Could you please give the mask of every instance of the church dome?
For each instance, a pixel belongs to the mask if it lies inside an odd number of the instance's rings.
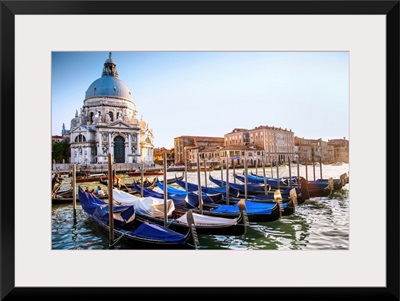
[[[125,83],[115,77],[106,75],[96,80],[91,84],[86,92],[85,100],[92,97],[100,97],[102,96],[124,98],[127,99],[132,100],[132,96],[131,92]]]
[[[118,74],[115,61],[111,57],[111,51],[109,54],[109,58],[105,61],[103,70],[102,77],[94,81],[89,87],[86,92],[85,99],[96,97],[100,97],[104,96],[122,98],[132,100],[132,94],[127,85],[118,78]]]

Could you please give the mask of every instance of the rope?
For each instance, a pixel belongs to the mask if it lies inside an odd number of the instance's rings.
[[[192,247],[196,249],[198,249],[198,246],[188,243],[187,244],[187,245]]]
[[[115,246],[116,243],[119,242],[120,239],[127,233],[129,232],[126,232],[124,233],[119,237],[115,240],[114,241],[113,243],[108,246],[111,247]]]

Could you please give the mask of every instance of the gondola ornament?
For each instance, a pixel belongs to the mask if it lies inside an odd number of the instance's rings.
[[[282,206],[282,198],[281,191],[279,189],[274,192],[274,199],[278,204],[280,208],[280,211],[283,212],[284,210],[284,208]]]
[[[290,198],[291,198],[294,205],[295,206],[299,205],[298,204],[297,197],[296,189],[294,188],[293,187],[290,191]]]
[[[328,180],[328,186],[331,191],[331,193],[334,189],[334,184],[333,179],[331,176]]]

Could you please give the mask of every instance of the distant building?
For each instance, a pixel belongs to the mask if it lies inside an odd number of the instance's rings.
[[[329,163],[340,162],[349,162],[348,144],[348,140],[342,139],[338,139],[328,140],[328,142],[324,141],[320,138],[321,139],[308,139],[297,137],[295,137],[295,144],[298,148],[300,163],[305,164],[310,164],[314,161],[315,162]]]
[[[222,147],[224,144],[224,138],[220,137],[191,136],[181,136],[174,138],[174,161],[175,165],[180,165],[185,163],[185,161],[193,160],[193,156],[194,155],[190,156],[189,151],[197,148],[202,147],[202,150],[206,150],[209,147]]]
[[[328,140],[328,145],[333,147],[333,163],[340,162],[348,163],[349,161],[349,141],[344,138],[342,139],[332,139]]]
[[[230,146],[234,145],[252,147],[250,146],[256,147],[259,151],[260,155],[254,158],[258,164],[261,164],[261,159],[264,155],[267,162],[288,162],[290,157],[290,162],[296,158],[294,143],[294,133],[290,130],[280,128],[272,126],[260,126],[249,130],[248,129],[236,128],[231,132],[224,135],[225,146]]]
[[[171,149],[169,150],[163,147],[161,148],[154,148],[154,162],[161,165],[163,164],[163,156],[165,152],[167,155],[167,166],[169,166],[174,163],[174,149]]]
[[[63,137],[64,136],[57,135],[53,135],[52,138],[52,142],[55,143],[62,142],[64,140]]]
[[[174,153],[175,157],[174,161],[176,165],[187,163],[191,167],[197,164],[197,154],[199,154],[200,166],[213,167],[220,166],[221,163],[225,165],[227,159],[229,165],[243,166],[245,155],[249,166],[275,165],[276,163],[285,164],[298,161],[303,164],[307,163],[311,164],[313,159],[316,162],[328,163],[339,162],[348,162],[348,140],[342,139],[336,139],[325,141],[321,139],[307,139],[294,136],[294,131],[276,127],[263,125],[252,129],[236,128],[222,137],[184,136],[174,138]]]
[[[108,162],[108,154],[111,153],[114,163],[153,163],[153,145],[154,137],[153,132],[143,118],[137,119],[137,112],[131,91],[124,82],[120,81],[115,62],[110,51],[109,58],[105,61],[101,77],[95,80],[89,87],[86,92],[84,101],[79,114],[77,109],[75,116],[71,121],[70,130],[65,130],[65,126],[63,125],[62,135],[70,138],[71,158],[71,163],[104,163]]]

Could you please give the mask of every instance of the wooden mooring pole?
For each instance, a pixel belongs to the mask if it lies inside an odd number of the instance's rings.
[[[110,152],[108,155],[108,189],[109,209],[109,247],[113,246],[114,242],[114,229],[113,208],[113,180],[112,157],[111,153]]]
[[[262,162],[263,175],[264,187],[265,195],[267,195],[267,182],[266,175],[265,166],[265,162],[266,160],[264,156],[263,155]]]
[[[199,150],[197,153],[197,168],[198,186],[198,198],[199,204],[200,214],[203,214],[203,206],[202,193],[201,184],[200,171],[200,167]]]
[[[248,167],[247,156],[247,152],[245,152],[244,161],[244,182],[245,180],[244,184],[245,196],[245,201],[247,201],[248,193],[248,177],[247,179],[248,175]]]
[[[76,214],[76,164],[73,165],[72,178],[72,185],[73,201],[73,211],[75,216]]]
[[[319,157],[320,171],[320,179],[323,179],[322,172],[322,156]]]
[[[229,205],[229,154],[227,150],[226,157],[226,204]],[[234,164],[233,162],[233,166],[234,168]]]
[[[164,227],[168,226],[167,225],[168,220],[167,209],[167,202],[168,198],[167,185],[167,153],[163,153],[163,181],[164,199]]]

